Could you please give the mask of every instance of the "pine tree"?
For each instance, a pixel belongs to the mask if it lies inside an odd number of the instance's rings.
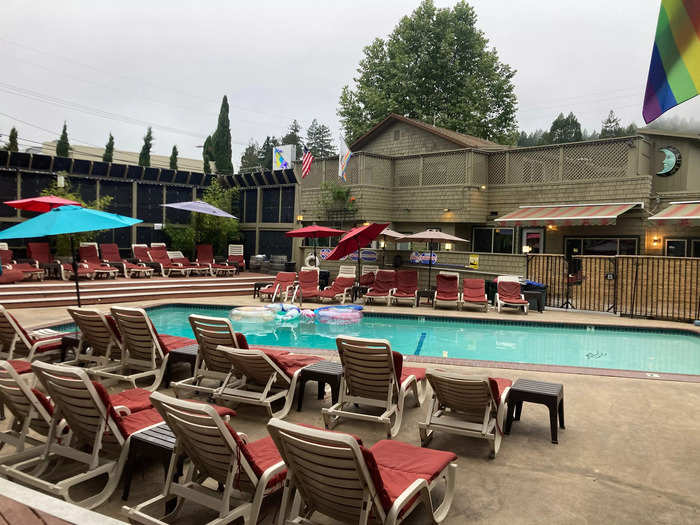
[[[150,167],[150,153],[153,141],[152,128],[149,126],[147,130],[147,133],[144,137],[144,143],[141,150],[139,157],[138,165],[145,167]]]
[[[9,139],[6,145],[6,149],[11,152],[15,152],[19,151],[18,146],[18,134],[16,128],[12,127],[9,135]]]
[[[624,129],[622,128],[620,119],[615,115],[613,110],[611,109],[606,119],[602,121],[602,126],[600,134],[600,138],[607,138],[621,136],[624,134]]]
[[[333,145],[332,134],[328,126],[321,124],[319,124],[315,118],[307,130],[307,134],[306,143],[313,156],[317,158],[324,158],[332,156],[336,154],[335,146]]]
[[[254,167],[259,166],[259,160],[258,156],[260,151],[260,147],[257,142],[251,139],[248,145],[244,151],[241,157],[240,162],[240,168],[241,170]]]
[[[274,147],[280,145],[279,141],[276,137],[272,136],[273,137],[267,136],[265,140],[258,153],[258,162],[260,166],[262,166],[263,170],[271,170],[272,168],[273,153]]]
[[[104,153],[102,158],[103,162],[107,162],[109,163],[113,162],[114,144],[114,138],[110,132],[107,144],[106,144]]]
[[[70,146],[68,138],[66,121],[64,123],[61,135],[56,145],[56,155],[63,157],[68,157],[70,150]]]
[[[203,170],[205,174],[210,174],[211,170],[210,161],[212,157],[212,139],[211,135],[205,139],[202,152],[203,160]]]
[[[229,114],[229,107],[227,98],[224,94],[220,110],[217,129],[212,136],[213,156],[217,173],[224,174],[233,174],[231,143],[231,138]]]
[[[177,166],[178,150],[176,145],[174,145],[172,149],[172,152],[170,158],[170,163],[169,165],[171,170],[178,170]]]
[[[573,112],[570,112],[568,116],[565,117],[561,112],[552,124],[549,133],[549,143],[557,144],[581,141],[582,139],[582,133],[580,124]]]
[[[300,134],[301,130],[301,126],[295,118],[290,125],[286,134],[282,137],[281,144],[286,145],[296,145],[296,159],[300,159],[302,155],[302,148]]]

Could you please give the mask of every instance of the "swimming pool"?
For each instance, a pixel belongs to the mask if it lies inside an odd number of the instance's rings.
[[[389,339],[393,349],[407,355],[459,358],[474,360],[627,370],[700,375],[700,336],[679,330],[640,330],[531,323],[439,318],[433,317],[366,314],[361,322],[354,325],[336,326],[316,323],[312,324],[294,323],[289,325],[234,323],[234,328],[246,334],[249,344],[322,349],[335,349],[335,336],[342,335]],[[193,337],[187,317],[190,313],[219,317],[228,317],[229,308],[197,305],[169,305],[149,309],[149,313],[159,332],[174,335]]]

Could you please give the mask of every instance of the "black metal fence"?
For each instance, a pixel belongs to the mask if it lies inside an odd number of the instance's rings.
[[[528,256],[527,278],[547,285],[547,306],[553,307],[617,313],[621,315],[687,321],[700,318],[700,258],[679,258],[648,256],[578,256],[568,259],[561,255],[542,254]]]

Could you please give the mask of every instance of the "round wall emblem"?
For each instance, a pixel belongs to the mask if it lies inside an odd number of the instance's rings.
[[[662,169],[656,173],[658,176],[667,177],[676,173],[681,166],[682,159],[680,151],[675,146],[668,145],[659,149],[665,156],[662,162]]]

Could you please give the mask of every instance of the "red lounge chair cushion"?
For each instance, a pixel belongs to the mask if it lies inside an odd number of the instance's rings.
[[[398,441],[386,440],[381,440],[368,450],[362,447],[363,455],[385,512],[388,512],[396,498],[417,479],[424,479],[429,482],[435,479],[449,464],[457,459],[455,453],[418,447]],[[413,504],[411,499],[406,506]]]
[[[31,363],[27,361],[21,360],[8,360],[8,362],[14,369],[17,374],[23,374],[32,372]]]
[[[530,303],[526,300],[521,298],[510,298],[500,297],[500,295],[499,294],[499,298],[503,303],[510,304],[525,305]]]
[[[51,263],[50,251],[48,243],[41,242],[37,243],[31,242],[27,244],[28,257],[35,260],[40,263]]]
[[[161,346],[166,353],[172,350],[186,346],[197,344],[196,340],[184,337],[164,334],[157,334],[158,340]]]
[[[489,377],[488,379],[489,383],[492,393],[497,405],[500,405],[501,395],[506,388],[512,385],[512,380],[505,378],[493,378]]]
[[[119,417],[115,419],[120,430],[125,438],[130,436],[136,432],[144,429],[147,427],[163,422],[163,419],[155,408],[151,408],[136,412],[124,417]]]
[[[405,298],[414,297],[417,290],[417,272],[414,270],[399,270],[396,274],[397,289],[394,294],[395,297]]]
[[[365,296],[376,297],[385,297],[389,295],[390,290],[388,289],[380,289],[375,287],[375,288],[369,291],[365,294]]]
[[[400,352],[392,351],[392,357],[394,369],[395,374],[397,378],[403,378],[403,356]]]
[[[415,296],[417,289],[409,290],[399,290],[401,289],[394,291],[394,297],[403,298],[415,298]]]
[[[40,403],[42,405],[49,415],[53,414],[54,407],[50,400],[48,399],[44,393],[33,387],[31,390],[36,397]]]
[[[457,275],[452,275],[438,274],[436,281],[437,290],[436,299],[442,301],[457,301],[459,297],[459,281]]]
[[[322,358],[316,356],[300,354],[272,355],[266,353],[275,364],[290,378],[291,378],[296,371],[306,366],[322,360]]]
[[[436,294],[436,299],[442,301],[457,301],[459,296],[457,292],[444,292],[438,291],[437,296]]]
[[[485,297],[485,283],[483,279],[464,279],[463,284],[463,300],[474,303],[486,303],[487,301]]]
[[[371,286],[375,281],[375,276],[374,272],[369,272],[362,275],[359,280],[359,285],[362,286]]]
[[[329,288],[325,289],[320,293],[320,297],[327,298],[333,298],[337,295],[343,294],[344,290],[353,286],[354,282],[354,278],[350,277],[337,277],[333,282]]]
[[[0,284],[12,284],[22,280],[26,277],[23,271],[18,269],[3,269],[0,278]]]
[[[255,474],[259,478],[264,473],[266,469],[274,465],[282,460],[278,450],[270,436],[245,444],[237,433],[230,425],[226,424],[227,427],[238,447]],[[281,483],[286,476],[287,470],[285,469],[271,478],[267,486],[270,487]],[[240,483],[236,483],[236,488],[240,487]]]
[[[416,380],[419,381],[426,379],[426,369],[418,367],[404,367],[402,371],[401,378],[401,384],[405,379],[411,375],[415,376]]]
[[[365,295],[370,297],[375,296],[380,296],[384,297],[388,295],[391,289],[395,287],[395,275],[393,271],[380,270],[375,277],[374,283],[372,287]]]
[[[111,314],[106,314],[105,317],[110,328],[118,340],[120,341],[122,340],[120,332],[117,324],[115,319],[114,318]]]
[[[521,298],[521,288],[520,283],[513,281],[504,281],[506,282],[498,281],[497,289],[500,301],[511,304],[528,304],[528,301]]]
[[[57,335],[52,335],[39,338],[30,337],[30,335],[17,320],[13,315],[8,312],[9,317],[13,320],[26,340],[32,345],[40,343],[35,352],[40,353],[52,350],[59,349],[61,346],[61,337],[70,333],[68,333]],[[50,343],[48,341],[58,338],[58,340]],[[42,341],[47,341],[46,343],[41,344]]]
[[[151,408],[152,406],[150,399],[151,392],[141,388],[132,388],[110,396],[110,400],[113,406],[126,406],[132,413]]]

